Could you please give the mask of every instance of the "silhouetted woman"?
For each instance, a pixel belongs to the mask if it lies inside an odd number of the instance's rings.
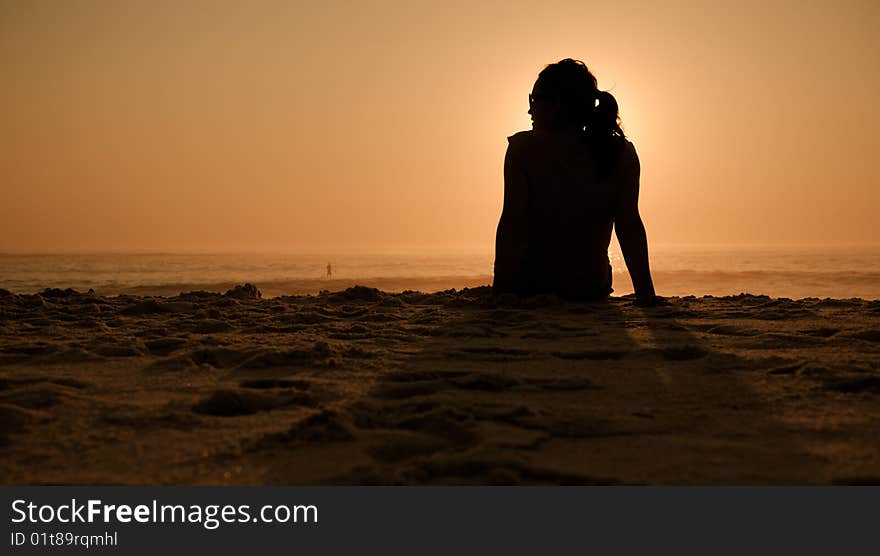
[[[496,236],[494,292],[522,295],[552,293],[567,299],[601,299],[611,294],[611,269],[607,252],[614,227],[640,304],[653,304],[656,299],[649,268],[646,233],[638,209],[640,165],[636,152],[621,130],[617,103],[612,94],[597,90],[597,81],[582,61],[566,59],[542,69],[529,97],[529,109],[534,129],[510,136],[504,164],[504,205]]]

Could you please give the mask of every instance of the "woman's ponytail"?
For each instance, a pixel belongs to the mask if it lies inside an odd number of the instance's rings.
[[[620,126],[619,109],[617,101],[612,94],[606,91],[597,91],[597,104],[587,124],[587,132],[591,135],[598,139],[609,139],[613,137],[623,138],[624,134]]]
[[[607,178],[615,165],[624,142],[625,136],[620,126],[617,101],[611,93],[604,91],[596,91],[597,103],[585,126],[586,134],[596,152],[599,175],[603,178]]]

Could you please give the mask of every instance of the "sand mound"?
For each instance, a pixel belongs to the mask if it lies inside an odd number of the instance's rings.
[[[262,293],[253,285],[249,283],[242,285],[238,285],[227,291],[223,296],[247,300],[254,300],[262,298]]]

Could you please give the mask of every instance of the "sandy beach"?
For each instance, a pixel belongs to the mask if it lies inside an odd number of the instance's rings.
[[[31,296],[0,291],[0,470],[5,484],[164,484],[187,485],[342,484],[831,484],[880,483],[880,301],[753,296],[669,298],[669,305],[643,310],[624,297],[600,303],[569,303],[551,297],[494,299],[488,286],[436,293],[386,293],[363,286],[321,295],[265,298],[249,285],[221,293],[193,292],[170,297],[102,296],[51,289]]]

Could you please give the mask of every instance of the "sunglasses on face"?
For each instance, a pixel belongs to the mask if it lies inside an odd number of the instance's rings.
[[[536,102],[546,99],[549,97],[547,95],[535,94],[529,94],[528,97],[529,105],[530,109]],[[595,100],[593,101],[594,107],[598,101]]]

